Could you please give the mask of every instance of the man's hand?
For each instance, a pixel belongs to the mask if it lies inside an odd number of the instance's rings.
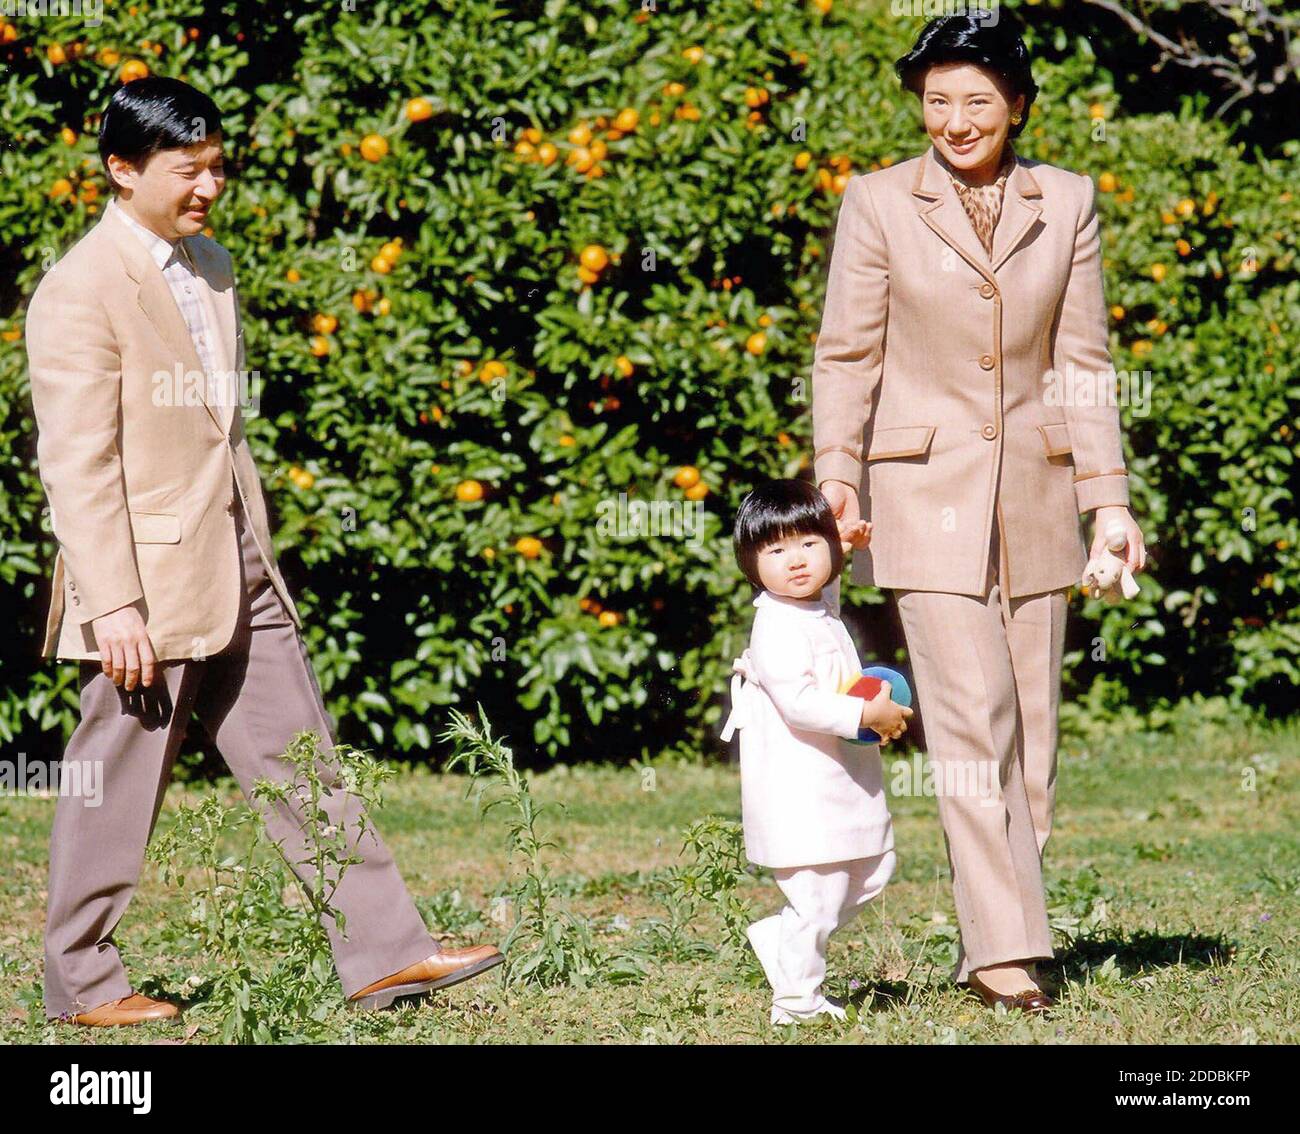
[[[1130,571],[1136,574],[1144,569],[1146,562],[1146,552],[1143,533],[1126,506],[1108,506],[1096,509],[1094,513],[1095,526],[1089,554],[1090,558],[1097,558],[1106,547],[1105,532],[1110,523],[1117,521],[1124,527],[1126,541],[1126,564]]]
[[[847,553],[851,547],[866,547],[870,540],[870,523],[863,526],[857,491],[844,482],[828,479],[819,486],[836,519],[843,550]]]
[[[93,620],[91,625],[101,654],[103,672],[118,686],[125,684],[126,691],[134,690],[139,681],[146,687],[153,685],[155,677],[156,656],[149,639],[143,618],[136,607],[128,605]]]

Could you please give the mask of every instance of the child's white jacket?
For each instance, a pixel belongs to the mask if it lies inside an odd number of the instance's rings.
[[[885,793],[879,745],[850,745],[840,738],[856,738],[863,701],[837,691],[847,680],[860,674],[861,667],[854,643],[838,615],[839,580],[824,586],[820,600],[800,600],[763,591],[754,599],[756,613],[748,649],[733,664],[732,711],[721,736],[725,741],[739,728],[743,827],[747,855],[752,862],[769,867],[799,867],[875,856],[895,846]]]

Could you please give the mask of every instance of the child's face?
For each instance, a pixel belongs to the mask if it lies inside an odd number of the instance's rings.
[[[798,534],[770,543],[760,549],[756,558],[759,575],[765,589],[776,594],[799,599],[817,597],[831,575],[831,549],[825,538],[816,534]]]

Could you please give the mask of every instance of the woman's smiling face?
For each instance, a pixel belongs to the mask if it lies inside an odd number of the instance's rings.
[[[815,598],[830,577],[832,559],[830,546],[825,538],[818,534],[796,534],[771,542],[760,549],[756,557],[756,566],[764,588],[775,594],[801,599]]]
[[[1012,113],[1022,113],[1025,99],[1022,94],[1010,103],[995,74],[972,64],[939,64],[930,68],[925,77],[922,104],[926,129],[937,150],[955,168],[989,180],[995,175],[1010,130]]]

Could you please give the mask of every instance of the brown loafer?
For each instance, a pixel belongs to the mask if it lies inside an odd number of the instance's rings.
[[[154,999],[139,993],[134,993],[129,996],[108,1002],[88,1011],[73,1015],[70,1022],[80,1025],[97,1027],[131,1025],[177,1017],[179,1009],[175,1003]]]
[[[481,945],[460,949],[444,950],[363,988],[348,999],[348,1006],[353,1009],[381,1009],[389,1007],[397,998],[415,995],[450,986],[468,979],[502,963],[505,957],[495,946]]]
[[[1034,987],[1011,994],[998,994],[986,986],[972,973],[968,978],[968,987],[971,992],[979,997],[987,1007],[992,1008],[1001,1003],[1008,1011],[1018,1011],[1031,1015],[1045,1015],[1055,1004],[1054,999],[1042,989]]]

